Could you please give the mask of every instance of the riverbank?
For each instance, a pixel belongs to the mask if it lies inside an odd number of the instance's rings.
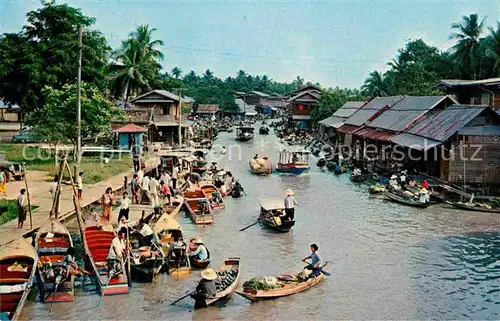
[[[30,194],[31,204],[39,207],[32,211],[32,220],[31,225],[29,214],[22,230],[17,228],[17,218],[0,226],[0,247],[19,238],[31,235],[43,224],[47,221],[52,207],[52,199],[47,182],[39,182],[32,188],[30,186]],[[83,209],[99,200],[107,187],[111,187],[115,191],[123,187],[124,179],[125,175],[130,182],[134,173],[130,166],[129,170],[122,172],[107,179],[94,184],[85,184],[84,186],[82,199],[80,203]],[[71,187],[63,185],[60,202],[59,221],[63,221],[71,217],[75,214],[73,202],[73,192]],[[156,156],[150,158],[145,161],[146,171],[149,171],[157,166],[158,160]],[[29,171],[28,173],[28,182],[29,180]]]

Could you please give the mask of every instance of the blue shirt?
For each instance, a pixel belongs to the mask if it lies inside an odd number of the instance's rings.
[[[311,263],[310,264],[315,267],[318,267],[322,260],[322,259],[318,252],[314,252],[309,255],[308,258],[311,259]]]
[[[197,256],[199,260],[204,260],[208,259],[208,253],[206,248],[204,245],[200,244],[195,251],[190,254],[192,256]]]

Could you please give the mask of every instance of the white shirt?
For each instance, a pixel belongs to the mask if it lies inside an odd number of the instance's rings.
[[[154,178],[152,178],[149,182],[149,192],[153,194],[159,193],[158,192],[158,188],[159,184],[157,180]]]
[[[51,183],[50,184],[49,191],[51,192],[52,196],[54,196],[56,192],[57,188],[57,184],[58,184],[57,182],[53,182]]]
[[[138,177],[138,181],[141,182],[144,176],[144,172],[142,169],[137,172]]]
[[[149,178],[147,176],[143,178],[141,184],[141,188],[145,190],[148,190],[149,186],[149,182],[150,182]]]
[[[120,200],[120,209],[128,209],[131,203],[131,202],[130,198],[123,198],[123,196]]]
[[[285,208],[290,209],[295,207],[293,206],[297,203],[296,202],[293,196],[288,196],[284,198],[284,202]]]
[[[83,183],[82,176],[78,176],[76,180],[77,188],[78,189],[83,189]]]
[[[17,199],[18,205],[22,207],[24,207],[26,202],[26,195],[19,194],[18,198]]]
[[[123,250],[125,249],[125,244],[124,240],[120,240],[118,236],[116,236],[112,241],[110,251],[110,256],[113,256],[121,259],[123,254]]]
[[[178,168],[176,167],[174,167],[172,173],[172,177],[176,179],[178,178]]]
[[[144,224],[140,231],[140,234],[144,236],[148,236],[152,234],[153,234],[153,230],[151,228],[148,224]]]
[[[169,174],[167,173],[163,174],[162,174],[160,178],[160,181],[162,181],[168,186],[170,184],[170,180],[171,178]]]
[[[123,227],[127,227],[127,223],[123,223],[120,219],[120,221],[117,226],[117,230],[116,230],[117,232],[121,230]]]

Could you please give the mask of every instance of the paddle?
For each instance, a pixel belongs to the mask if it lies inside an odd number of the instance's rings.
[[[187,297],[197,292],[195,291],[193,291],[189,293],[178,299],[170,304],[171,305],[173,305]]]
[[[329,276],[332,274],[328,272],[324,270],[323,271],[323,267],[325,267],[328,263],[329,262],[325,262],[322,266],[318,268],[322,274],[327,275],[325,276]],[[309,263],[306,260],[306,259],[301,260],[305,263]]]
[[[243,231],[261,222],[259,221],[261,220],[259,220],[255,222],[250,225],[243,228],[238,231]]]
[[[55,299],[54,297],[61,282],[62,282],[62,277],[55,285],[54,290],[47,298],[47,300],[50,296],[54,296],[52,298],[51,304],[49,308],[49,313],[51,313]]]
[[[109,274],[108,273],[109,277],[106,285],[102,291],[101,296],[98,302],[97,306],[98,308],[105,294],[105,290],[106,290],[112,278],[117,274],[118,274],[118,271],[111,270]],[[99,277],[98,275],[97,277]]]

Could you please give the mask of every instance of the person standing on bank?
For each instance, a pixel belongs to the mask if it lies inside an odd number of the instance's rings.
[[[120,209],[118,217],[118,222],[120,222],[121,217],[125,217],[127,221],[129,217],[129,213],[131,202],[130,198],[128,197],[128,193],[126,192],[124,192],[122,197],[120,200]]]
[[[83,182],[83,172],[79,172],[79,174],[77,178],[76,177],[76,181],[78,196],[78,200],[82,200]]]
[[[112,208],[114,201],[114,197],[112,193],[112,188],[108,187],[102,197],[102,206],[103,212],[102,216],[108,220],[109,221],[111,220],[112,212]]]
[[[140,169],[140,157],[138,152],[137,152],[135,147],[134,146],[134,151],[132,156],[133,160],[133,162],[134,172],[138,172]]]
[[[177,186],[177,182],[178,178],[179,170],[177,166],[174,166],[172,172],[172,179],[171,177],[172,182],[172,186],[173,190],[176,190]]]
[[[27,210],[27,198],[25,194],[26,193],[26,189],[21,189],[17,199],[18,211],[18,228],[22,230],[24,222],[26,220]]]
[[[295,220],[294,219],[294,206],[298,204],[293,196],[295,192],[291,189],[287,189],[285,192],[284,204],[285,210],[285,219],[291,221]]]

